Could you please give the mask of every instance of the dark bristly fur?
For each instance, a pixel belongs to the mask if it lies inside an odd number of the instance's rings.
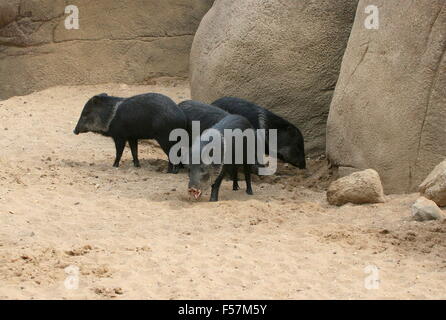
[[[205,130],[210,128],[229,114],[225,111],[215,106],[196,101],[191,100],[187,100],[180,103],[178,106],[182,109],[186,116],[188,124],[188,132],[190,137],[192,137],[192,121],[200,121],[200,134]]]
[[[182,109],[186,116],[188,124],[188,129],[189,137],[191,137],[190,144],[192,144],[194,137],[192,137],[192,121],[200,121],[200,135],[205,130],[210,128],[221,120],[225,117],[229,115],[229,113],[218,107],[200,102],[198,101],[188,100],[180,103],[178,106]],[[234,177],[234,182],[233,189],[238,190],[239,188],[237,180],[237,171],[234,171],[233,175]],[[257,161],[256,164],[252,166],[252,173],[258,174],[259,166]]]
[[[277,129],[278,150],[277,151],[278,158],[295,166],[301,169],[306,169],[306,164],[304,146],[304,139],[299,129],[289,122],[268,110],[251,102],[239,98],[231,97],[224,97],[213,102],[212,104],[232,114],[236,114],[241,115],[248,119],[255,129]],[[269,153],[267,148],[266,153]]]

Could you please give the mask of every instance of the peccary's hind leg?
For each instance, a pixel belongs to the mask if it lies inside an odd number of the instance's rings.
[[[172,163],[170,158],[169,155],[170,150],[171,142],[167,142],[160,139],[158,140],[157,140],[162,150],[164,151],[168,158],[168,168],[167,173],[171,173],[176,174],[179,172],[179,165],[175,165]]]
[[[136,167],[140,167],[140,163],[138,157],[138,140],[136,139],[129,139],[129,144],[130,146],[133,159],[134,166]]]
[[[210,201],[213,202],[218,201],[218,197],[219,189],[225,175],[225,168],[222,168],[222,170],[216,179],[212,186]]]
[[[170,160],[169,160],[167,173],[177,174],[179,171],[179,165],[175,165],[170,162]]]
[[[244,165],[244,172],[246,184],[246,193],[250,195],[254,195],[253,194],[251,183],[251,165]]]
[[[236,165],[233,165],[232,168],[232,174],[231,172],[233,183],[233,190],[235,191],[240,189],[238,183],[238,170]]]
[[[115,145],[116,149],[116,155],[113,167],[119,167],[119,165],[124,149],[126,144],[126,140],[121,138],[114,138]]]

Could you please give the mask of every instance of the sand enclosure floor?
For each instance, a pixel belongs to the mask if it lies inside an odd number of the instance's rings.
[[[0,103],[0,298],[66,299],[79,298],[148,299],[207,298],[245,299],[252,298],[280,299],[311,298],[446,298],[446,223],[436,222],[418,223],[410,220],[410,206],[418,195],[389,196],[387,203],[375,205],[333,207],[326,203],[324,190],[327,183],[321,173],[321,161],[310,161],[311,177],[305,177],[297,170],[282,165],[277,176],[262,179],[256,178],[253,187],[255,196],[247,196],[243,190],[232,192],[230,181],[223,183],[218,203],[191,201],[187,194],[187,176],[185,172],[176,175],[166,174],[166,157],[153,143],[140,144],[141,168],[134,168],[127,147],[120,169],[113,168],[114,144],[110,139],[94,134],[75,136],[72,132],[84,104],[92,95],[104,92],[115,95],[127,96],[150,91],[164,93],[179,101],[189,98],[189,89],[186,83],[168,83],[163,85],[139,86],[113,85],[53,88],[23,97],[15,97]],[[371,274],[364,271],[367,266],[378,267],[379,289],[365,289],[364,282]]]

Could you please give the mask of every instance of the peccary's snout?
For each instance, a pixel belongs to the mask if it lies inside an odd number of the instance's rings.
[[[188,190],[189,194],[195,198],[195,200],[198,200],[202,194],[202,191],[200,189],[190,188]]]
[[[73,132],[75,135],[79,135],[81,133],[85,132],[83,123],[80,121],[78,121],[78,122],[73,131]]]
[[[297,160],[298,161],[291,161],[286,158],[282,158],[281,160],[283,160],[302,170],[305,170],[307,166],[306,167],[306,162],[305,158]]]

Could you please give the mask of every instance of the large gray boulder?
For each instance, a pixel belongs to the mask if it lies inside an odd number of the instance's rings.
[[[213,6],[205,16],[199,26],[192,47],[190,76],[193,99],[209,103],[223,96],[235,96],[249,100],[267,108],[285,118],[302,129],[306,142],[306,151],[315,152],[324,151],[325,145],[326,120],[333,91],[337,80],[341,62],[351,29],[358,0],[319,0],[307,1],[285,0],[280,1],[260,0],[216,0]]]
[[[416,191],[418,186],[434,167],[446,157],[446,0],[377,0],[372,3],[380,9],[379,30],[366,29],[364,23],[368,15],[364,10],[372,2],[361,0],[359,4],[355,22],[343,61],[341,71],[332,102],[327,127],[327,155],[334,166],[362,169],[371,167],[379,172],[386,193],[399,193]]]
[[[61,0],[0,0],[0,80],[0,100],[16,95],[21,95],[56,85],[69,85],[117,82],[131,83],[142,83],[155,77],[187,77],[189,69],[189,54],[194,34],[202,17],[212,5],[213,0],[139,0],[129,1],[113,0],[101,1],[79,0],[72,2]],[[65,12],[65,5],[74,4],[79,8],[79,29],[65,29],[65,20],[68,16]]]

